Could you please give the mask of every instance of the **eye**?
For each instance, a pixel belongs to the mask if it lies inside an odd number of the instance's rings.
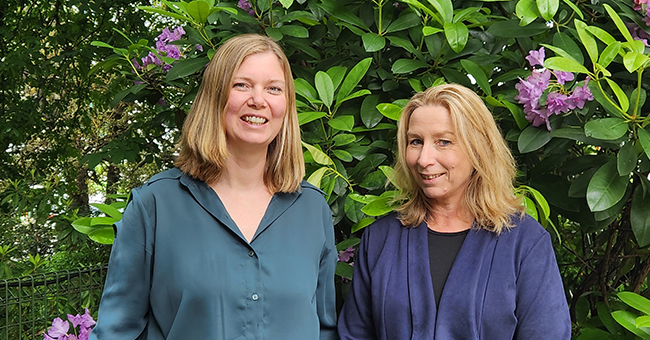
[[[238,82],[233,84],[233,88],[240,89],[244,89],[248,87],[249,86],[245,83],[241,82]]]
[[[439,145],[444,147],[449,146],[453,143],[452,142],[448,140],[447,140],[442,139],[438,141],[438,143]]]
[[[416,138],[413,138],[409,140],[408,144],[412,146],[417,146],[422,145],[422,141],[420,139]]]
[[[275,86],[270,86],[268,89],[270,93],[275,94],[279,94],[283,93],[283,89],[281,87]]]

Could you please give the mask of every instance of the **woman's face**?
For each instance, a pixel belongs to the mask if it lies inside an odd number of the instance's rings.
[[[226,135],[229,147],[249,147],[255,145],[267,147],[278,134],[282,126],[287,104],[285,89],[285,74],[277,56],[271,52],[252,54],[245,58],[234,75],[230,90],[225,122]]]
[[[450,114],[446,108],[437,106],[423,106],[414,110],[410,117],[408,126],[407,135],[406,161],[418,185],[427,197],[433,200],[435,204],[456,205],[460,204],[464,192],[468,186],[473,172],[473,168],[460,145],[453,128]]]

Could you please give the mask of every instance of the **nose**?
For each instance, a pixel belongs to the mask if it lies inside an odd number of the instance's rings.
[[[430,145],[425,143],[421,149],[417,162],[418,166],[419,166],[424,169],[436,163],[436,152],[435,148]]]
[[[251,92],[251,95],[248,101],[248,105],[255,108],[262,108],[266,107],[266,102],[264,98],[264,94],[263,89],[255,87]]]

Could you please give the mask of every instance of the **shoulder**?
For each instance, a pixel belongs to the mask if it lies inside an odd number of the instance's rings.
[[[386,216],[380,218],[365,228],[363,236],[367,239],[384,239],[396,237],[401,234],[408,231],[414,228],[408,228],[404,227],[397,217],[397,213],[391,213]]]
[[[173,168],[157,174],[153,176],[141,186],[132,190],[132,195],[140,196],[142,200],[147,200],[156,196],[163,195],[168,196],[179,190],[180,179],[184,174],[179,168]]]
[[[320,189],[313,185],[305,181],[302,181],[300,187],[296,193],[299,194],[298,199],[300,200],[323,204],[327,205],[325,197],[325,193]]]
[[[522,253],[526,253],[533,248],[540,242],[545,242],[550,246],[551,242],[550,235],[547,230],[543,227],[532,217],[526,214],[523,217],[513,216],[513,227],[507,230],[505,230],[498,236],[500,244],[509,244]]]

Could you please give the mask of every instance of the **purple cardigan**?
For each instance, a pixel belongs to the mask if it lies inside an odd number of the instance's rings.
[[[341,340],[358,339],[398,340],[405,339],[433,339],[437,340],[476,339],[494,340],[513,339],[545,339],[562,340],[571,338],[571,321],[562,283],[549,234],[529,215],[517,221],[514,228],[502,232],[500,236],[485,230],[471,229],[459,252],[447,279],[439,305],[440,314],[436,309],[429,263],[426,223],[414,228],[405,228],[392,214],[377,221],[364,232],[354,267],[354,278],[339,319],[338,328]]]

